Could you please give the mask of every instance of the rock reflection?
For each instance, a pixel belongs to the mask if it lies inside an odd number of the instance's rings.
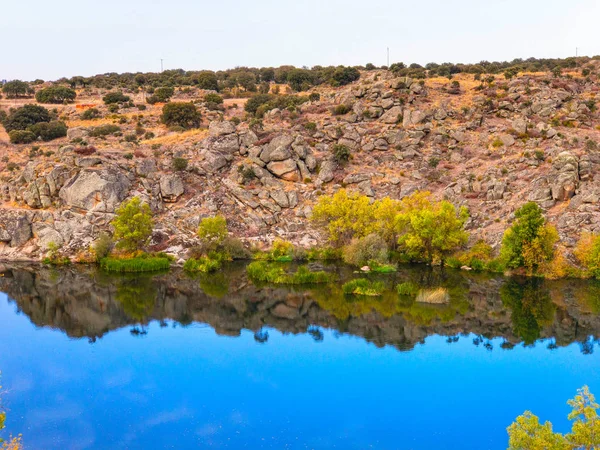
[[[457,342],[461,336],[475,335],[472,343],[489,351],[510,349],[519,344],[532,345],[541,342],[550,350],[577,342],[583,354],[592,354],[599,341],[600,323],[600,284],[579,280],[550,282],[538,279],[521,279],[476,275],[414,267],[380,278],[389,287],[382,297],[347,297],[341,290],[342,280],[353,276],[346,268],[334,267],[341,281],[329,285],[290,289],[270,286],[255,286],[246,278],[244,265],[234,265],[216,276],[190,277],[180,271],[152,276],[110,276],[85,267],[73,267],[57,270],[36,266],[6,266],[1,269],[0,288],[36,326],[60,329],[70,337],[87,338],[92,342],[109,332],[126,327],[136,336],[144,336],[148,331],[148,323],[155,321],[166,327],[171,320],[179,326],[201,323],[209,324],[219,335],[238,336],[244,329],[253,331],[256,343],[268,344],[270,327],[285,333],[306,333],[317,343],[324,339],[323,329],[359,336],[378,346],[392,345],[401,351],[410,350],[433,334],[446,336],[449,344]],[[412,283],[422,289],[443,287],[449,294],[449,303],[442,305],[418,304],[413,296],[397,294],[395,286],[402,283]],[[502,344],[490,342],[496,338],[502,338]]]

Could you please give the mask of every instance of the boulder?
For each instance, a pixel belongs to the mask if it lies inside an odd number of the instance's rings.
[[[229,121],[212,121],[209,125],[209,137],[218,137],[235,133],[236,129],[235,124]]]
[[[70,207],[91,211],[107,212],[111,213],[115,211],[116,207],[127,197],[130,186],[130,180],[121,172],[114,169],[95,170],[89,169],[84,169],[79,172],[69,180],[65,184],[60,190],[59,195],[64,204]]]
[[[561,152],[555,159],[553,165],[553,169],[556,174],[551,186],[552,194],[552,199],[559,201],[565,201],[574,196],[578,186],[579,178],[579,167],[577,158],[569,152]]]
[[[171,174],[162,176],[160,180],[160,188],[161,194],[163,201],[172,203],[177,201],[180,196],[184,193],[184,185],[182,180],[180,176],[175,174]]]
[[[389,124],[393,124],[397,123],[399,119],[402,115],[402,108],[399,106],[394,106],[383,114],[380,119],[383,123]]]
[[[321,182],[326,183],[332,181],[334,177],[334,171],[338,165],[334,161],[330,160],[326,160],[322,162],[319,173],[318,178]]]
[[[69,128],[67,131],[67,138],[72,140],[73,139],[82,139],[88,136],[90,131],[86,128],[82,127],[75,127],[73,128]]]
[[[284,179],[288,181],[298,181],[299,177],[296,162],[292,159],[289,159],[281,161],[273,161],[267,164],[267,168],[271,173],[280,178]]]

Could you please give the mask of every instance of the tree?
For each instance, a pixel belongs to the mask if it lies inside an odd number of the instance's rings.
[[[61,104],[67,102],[69,103],[74,101],[76,97],[76,92],[72,89],[62,86],[53,86],[46,88],[42,89],[36,93],[36,100],[40,103],[57,104]]]
[[[509,450],[571,450],[580,449],[591,450],[599,448],[600,444],[600,419],[597,413],[599,405],[595,402],[595,398],[587,386],[583,386],[575,397],[567,402],[572,407],[572,411],[567,417],[573,421],[571,432],[566,435],[554,432],[550,421],[540,425],[539,418],[529,411],[518,417],[507,429],[509,437]]]
[[[258,94],[248,99],[244,107],[245,111],[255,115],[259,107],[270,102],[274,98],[275,97],[269,94]]]
[[[201,240],[205,248],[209,251],[213,251],[223,244],[228,235],[227,223],[225,218],[220,215],[213,217],[203,218],[200,223],[197,232],[198,236]]]
[[[20,108],[15,109],[10,112],[3,124],[7,132],[14,130],[25,130],[29,127],[38,123],[51,121],[51,116],[49,111],[45,108],[41,106],[28,104]]]
[[[314,76],[312,72],[308,70],[304,69],[294,69],[287,73],[287,81],[291,88],[295,91],[300,91],[308,89],[312,85],[314,84]]]
[[[103,101],[106,105],[122,103],[126,103],[132,100],[129,96],[125,95],[120,91],[114,91],[108,93],[103,97]]]
[[[115,230],[114,237],[117,242],[116,247],[128,252],[134,252],[142,249],[148,242],[153,230],[153,225],[152,214],[150,208],[146,203],[141,203],[140,197],[133,197],[132,199],[121,204],[116,212],[116,217],[111,223]]]
[[[3,85],[2,90],[6,95],[9,98],[21,97],[30,95],[33,93],[33,89],[29,85],[28,83],[18,80],[14,80],[8,82]]]
[[[600,280],[600,235],[584,232],[579,240],[574,253],[578,260],[583,265],[590,275]]]
[[[332,75],[332,85],[337,86],[345,85],[357,80],[360,78],[360,73],[357,68],[351,67],[338,67]]]
[[[179,126],[185,128],[185,129],[196,128],[200,126],[201,116],[196,107],[193,103],[177,102],[171,102],[173,103],[168,103],[163,106],[161,119],[164,124],[168,126]]]
[[[547,224],[540,207],[534,202],[528,202],[515,212],[515,222],[504,234],[501,251],[501,258],[509,268],[518,268],[525,267],[531,273],[552,259],[554,252],[554,245],[558,239],[557,230],[552,226]]]
[[[216,76],[213,72],[205,71],[198,74],[192,77],[192,80],[199,88],[207,90],[213,90],[218,91],[218,81]]]
[[[44,141],[51,141],[51,140],[66,136],[68,128],[64,122],[58,121],[52,121],[50,122],[41,122],[33,125],[27,128],[27,130],[33,133],[36,137],[41,139]]]
[[[457,212],[453,204],[447,201],[436,202],[431,200],[428,192],[417,192],[402,200],[402,211],[397,218],[401,232],[398,242],[400,246],[410,258],[418,260],[423,259],[430,263],[438,261],[443,265],[446,256],[468,242],[468,235],[464,230],[464,225],[469,216],[467,210],[463,207]]]
[[[164,102],[168,102],[174,94],[174,88],[170,87],[160,87],[155,90],[153,95],[147,98],[147,102],[150,104],[154,104],[159,102],[163,103]]]

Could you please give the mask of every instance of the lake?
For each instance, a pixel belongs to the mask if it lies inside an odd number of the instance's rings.
[[[84,266],[61,269],[21,265],[0,265],[0,363],[8,432],[22,433],[27,449],[150,449],[174,448],[325,449],[506,449],[506,427],[522,412],[530,410],[563,432],[569,429],[567,401],[585,383],[600,396],[600,361],[596,353],[600,342],[600,285],[592,282],[527,280],[409,267],[379,278],[390,288],[382,297],[347,297],[340,291],[343,280],[358,276],[345,267],[331,267],[340,281],[329,285],[287,288],[253,284],[246,278],[244,264],[236,264],[213,276],[191,277],[178,270],[152,276],[109,276]],[[393,286],[408,281],[424,288],[446,287],[451,300],[445,305],[422,304],[396,293]]]

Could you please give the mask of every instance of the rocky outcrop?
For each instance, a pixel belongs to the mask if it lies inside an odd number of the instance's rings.
[[[131,183],[128,177],[118,170],[114,169],[104,169],[100,170],[84,169],[79,172],[64,184],[59,193],[59,197],[67,206],[81,210],[107,212],[111,213],[115,211],[116,207],[127,197]]]
[[[175,174],[171,174],[162,176],[160,180],[160,190],[163,201],[170,203],[176,202],[179,198],[184,192],[184,185],[181,177]]]

